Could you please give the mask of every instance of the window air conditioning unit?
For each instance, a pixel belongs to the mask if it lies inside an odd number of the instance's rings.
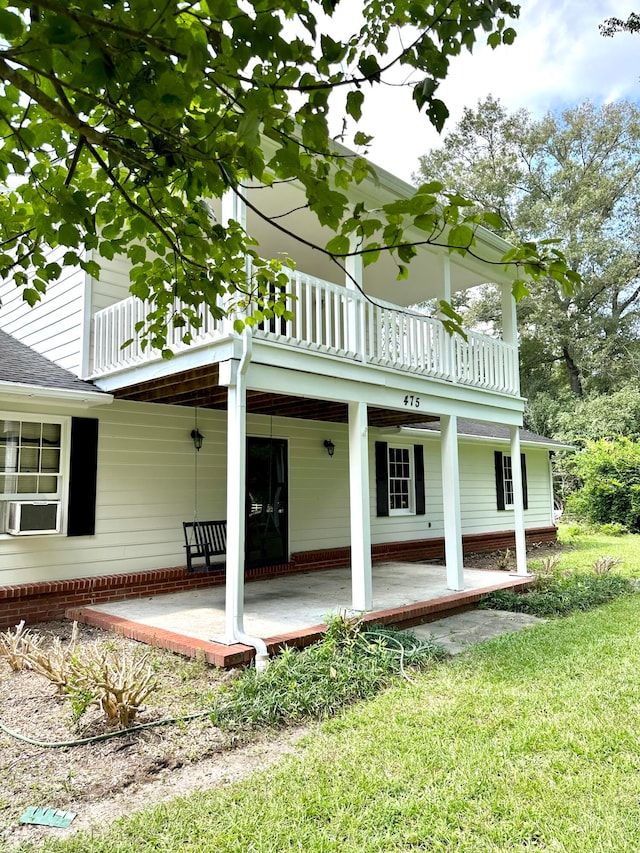
[[[25,535],[50,534],[60,532],[60,501],[13,501],[9,502],[7,532],[12,535]]]

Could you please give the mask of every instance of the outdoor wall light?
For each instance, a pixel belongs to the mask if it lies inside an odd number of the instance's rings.
[[[204,436],[200,433],[199,429],[196,428],[191,431],[190,435],[193,441],[195,449],[198,451],[202,448]]]
[[[325,439],[327,440],[324,440],[324,446],[326,449],[329,456],[329,457],[333,457],[334,455],[335,450],[335,446],[333,442],[329,439]]]

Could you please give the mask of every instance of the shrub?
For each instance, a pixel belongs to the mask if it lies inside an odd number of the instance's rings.
[[[557,576],[552,580],[523,593],[517,593],[511,590],[501,590],[490,593],[481,600],[479,607],[486,609],[498,609],[526,613],[541,617],[562,616],[572,612],[589,610],[617,597],[634,592],[634,587],[631,579],[610,573],[601,574],[580,572],[566,576]]]
[[[614,523],[634,532],[640,531],[640,444],[625,438],[591,442],[567,464],[576,475],[581,486],[568,500],[567,509],[581,519],[600,525]]]
[[[56,686],[58,693],[66,693],[71,679],[71,665],[76,651],[78,635],[78,624],[74,621],[71,638],[65,647],[59,637],[55,637],[49,648],[44,648],[42,636],[36,635],[33,642],[23,648],[22,652],[25,662],[25,667],[44,677]]]
[[[39,644],[39,636],[32,633],[29,629],[25,628],[25,622],[23,619],[13,630],[9,629],[4,632],[0,633],[0,658],[4,658],[12,671],[17,672],[28,667],[27,656]]]
[[[148,654],[141,657],[123,654],[118,655],[112,651],[93,648],[87,651],[82,658],[76,657],[70,665],[71,676],[66,691],[71,699],[75,717],[79,718],[89,705],[97,705],[107,717],[110,723],[117,723],[120,728],[127,728],[133,724],[142,704],[149,695],[158,688],[152,669],[147,660]]]
[[[602,534],[610,536],[621,536],[629,532],[625,525],[621,524],[617,522],[610,522],[612,523],[607,523],[600,526],[599,530]]]
[[[133,723],[142,703],[156,687],[151,667],[147,664],[147,656],[118,655],[113,649],[85,649],[81,655],[77,652],[78,626],[74,621],[70,641],[65,647],[57,636],[47,649],[40,635],[30,633],[21,621],[14,632],[8,631],[0,635],[0,656],[5,657],[12,669],[17,670],[24,668],[44,677],[56,686],[59,693],[67,696],[71,702],[73,719],[77,721],[91,704],[101,708],[110,723],[117,723],[122,728],[127,728]]]
[[[320,642],[303,650],[286,648],[272,660],[265,671],[259,672],[252,668],[246,670],[214,698],[212,720],[220,728],[233,729],[260,726],[274,726],[309,718],[326,718],[350,702],[373,695],[407,667],[421,667],[446,655],[445,650],[432,642],[417,641],[412,634],[391,629],[367,627],[361,622],[338,617],[328,621],[328,630]]]
[[[599,557],[592,563],[592,569],[596,575],[601,575],[609,573],[615,567],[621,564],[621,560],[610,555],[607,556]]]

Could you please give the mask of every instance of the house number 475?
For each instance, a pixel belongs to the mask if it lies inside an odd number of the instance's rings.
[[[420,408],[420,399],[418,396],[410,395],[406,395],[404,398],[404,405],[408,407],[416,408]]]

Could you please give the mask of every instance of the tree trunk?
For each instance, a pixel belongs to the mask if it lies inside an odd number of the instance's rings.
[[[568,348],[564,345],[563,350],[563,356],[565,363],[567,369],[570,387],[573,394],[580,398],[584,397],[584,392],[579,369],[569,352]]]

